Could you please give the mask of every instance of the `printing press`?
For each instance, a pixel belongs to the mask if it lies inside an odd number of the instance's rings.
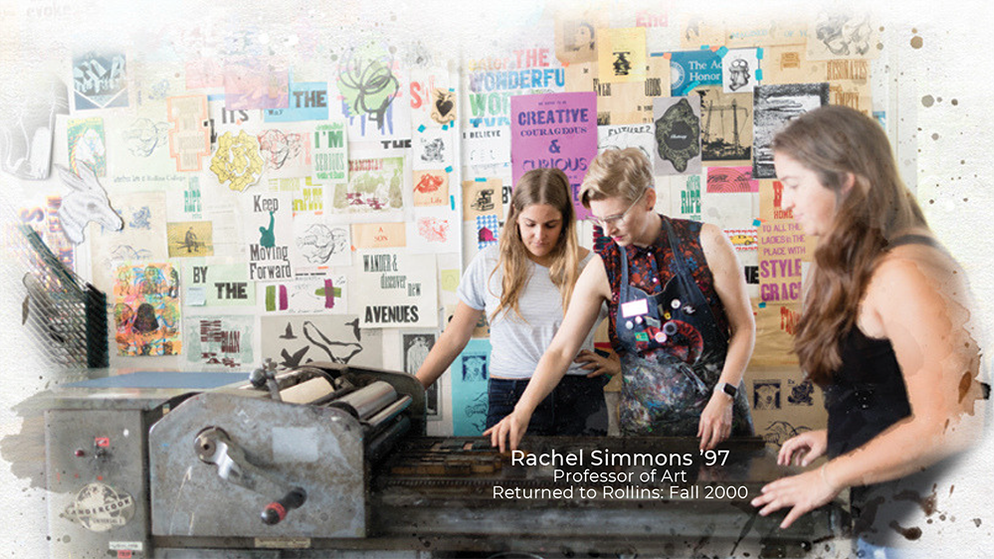
[[[47,394],[45,418],[51,552],[53,557],[183,558],[204,557],[244,558],[513,556],[517,553],[535,557],[690,556],[815,557],[847,556],[849,519],[842,502],[833,502],[803,517],[787,530],[778,529],[783,512],[762,519],[748,503],[764,484],[786,473],[760,438],[732,439],[710,453],[699,453],[697,439],[618,437],[525,437],[521,453],[501,455],[484,438],[426,437],[424,390],[413,375],[331,363],[311,363],[298,369],[277,371],[270,364],[247,378],[229,373],[145,373],[160,384],[128,383],[126,374],[109,384],[61,387]]]

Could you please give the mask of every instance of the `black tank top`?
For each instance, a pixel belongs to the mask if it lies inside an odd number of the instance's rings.
[[[833,458],[861,446],[892,425],[911,414],[905,383],[891,343],[886,339],[869,338],[854,325],[841,342],[839,347],[842,364],[833,375],[832,382],[825,390],[825,403],[828,414],[828,457]],[[923,244],[943,250],[941,246],[931,237],[920,235],[905,235],[891,242],[888,249],[907,244]]]

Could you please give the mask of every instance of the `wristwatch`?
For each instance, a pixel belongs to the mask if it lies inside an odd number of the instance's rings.
[[[720,382],[715,385],[714,392],[717,393],[721,392],[725,394],[734,399],[737,395],[738,389],[737,387],[726,382]]]

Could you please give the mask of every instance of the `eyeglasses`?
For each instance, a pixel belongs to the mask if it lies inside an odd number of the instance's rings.
[[[613,225],[625,219],[631,210],[642,198],[651,186],[643,190],[643,191],[636,200],[631,203],[625,211],[619,214],[608,216],[602,218],[594,216],[591,216],[591,220],[605,229],[609,225]]]

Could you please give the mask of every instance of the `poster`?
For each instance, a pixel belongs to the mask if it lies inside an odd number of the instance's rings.
[[[751,91],[739,93],[725,93],[721,87],[716,86],[696,87],[690,94],[700,96],[701,110],[701,137],[702,163],[725,166],[752,165],[753,118],[753,96]]]
[[[635,27],[631,28],[603,28],[598,38],[598,78],[601,83],[643,82],[646,77],[646,32],[644,27]]]
[[[107,173],[107,151],[103,119],[99,117],[92,117],[81,119],[69,119],[67,127],[67,137],[70,169],[76,174],[80,174],[79,166],[85,165],[92,169],[97,177],[105,177]]]
[[[327,121],[329,116],[329,100],[327,82],[294,82],[291,75],[289,80],[288,89],[289,93],[286,108],[268,108],[264,110],[264,122],[270,123],[279,122],[290,122],[311,120],[316,121]]]
[[[269,193],[265,194],[251,194],[242,199],[244,237],[247,241],[249,281],[272,281],[292,278],[293,274],[291,250],[295,250],[292,225],[292,211],[289,195],[284,193]]]
[[[650,123],[652,119],[652,98],[667,94],[670,90],[670,62],[659,53],[654,53],[646,59],[643,79],[629,82],[601,83],[597,63],[582,63],[572,64],[565,69],[566,77],[566,92],[579,92],[594,91],[597,96],[597,121],[599,125],[613,125]]]
[[[416,207],[427,206],[449,206],[451,202],[449,196],[449,173],[442,169],[434,169],[432,170],[414,170],[413,175],[413,202]]]
[[[189,222],[173,222],[167,223],[167,244],[170,258],[212,256],[214,252],[212,223],[208,221],[191,221]]]
[[[751,91],[758,85],[762,78],[758,49],[733,49],[727,51],[722,58],[723,91],[727,93],[737,93]]]
[[[430,254],[416,256],[390,251],[367,251],[360,255],[361,265],[356,278],[356,295],[361,304],[358,310],[363,328],[401,327],[434,327],[438,326],[437,305],[437,290],[435,256]]]
[[[254,284],[248,280],[248,266],[244,263],[221,263],[210,260],[185,261],[181,276],[183,284],[183,300],[185,305],[213,307],[226,306],[254,306],[256,302]]]
[[[491,348],[489,339],[471,339],[460,354],[456,358],[451,368],[453,432],[455,436],[479,436],[485,428],[488,405],[488,396],[489,364]]]
[[[84,110],[127,107],[129,103],[128,92],[127,58],[124,52],[106,51],[90,51],[73,56],[71,74],[72,94],[70,98],[73,112]]]
[[[459,229],[462,224],[459,220],[457,214],[448,207],[438,208],[414,208],[413,219],[407,222],[406,244],[411,254],[426,253],[446,253],[459,252],[460,248],[459,239]]]
[[[428,332],[405,332],[401,333],[402,339],[401,345],[403,370],[412,375],[416,374],[436,342],[437,335],[434,331]],[[439,380],[425,390],[426,410],[426,416],[429,421],[436,421],[441,420],[441,400],[439,396]]]
[[[310,177],[314,170],[312,146],[313,127],[308,124],[298,123],[285,123],[281,124],[268,124],[257,133],[260,155],[265,162],[265,174],[269,178]]]
[[[344,314],[348,313],[348,280],[345,274],[331,272],[322,276],[300,278],[263,284],[256,284],[261,305],[266,313],[290,314],[323,313]]]
[[[653,107],[655,140],[652,160],[655,175],[671,175],[694,174],[701,173],[701,99],[696,94],[684,97],[666,97],[654,99]]]
[[[579,203],[577,196],[587,168],[597,153],[596,97],[593,92],[517,96],[511,99],[512,126],[512,167],[514,184],[526,172],[533,169],[547,167],[561,169],[569,179],[577,218],[585,219],[590,212]]]
[[[117,354],[121,356],[147,356],[180,355],[182,351],[179,273],[172,264],[166,263],[121,264],[114,271],[115,276],[113,288],[113,316],[114,339],[117,346]]]
[[[343,224],[336,224],[326,223],[322,216],[301,214],[295,216],[293,222],[294,241],[297,248],[297,257],[294,263],[295,272],[298,276],[302,274],[312,274],[331,266],[348,266],[352,264],[352,246],[350,226]]]
[[[314,155],[313,176],[315,180],[331,183],[348,182],[348,155],[345,123],[340,121],[331,122],[316,124],[313,135],[313,149]]]
[[[253,338],[255,317],[247,315],[213,316],[187,316],[184,320],[184,331],[185,351],[188,363],[196,364],[199,370],[234,370],[243,371],[254,367],[256,362],[253,358]]]
[[[611,125],[598,127],[598,153],[602,152],[608,149],[625,149],[631,147],[640,149],[649,161],[652,161],[655,150],[655,132],[653,124],[641,124],[637,125]]]
[[[211,154],[208,104],[206,96],[201,95],[171,97],[167,98],[167,109],[168,121],[171,126],[168,131],[168,153],[175,161],[175,171],[200,171],[203,167],[203,161]]]
[[[312,361],[324,361],[376,368],[382,368],[382,334],[378,331],[359,328],[359,318],[353,315],[322,314],[301,314],[265,316],[260,317],[261,340],[260,360],[271,358],[279,367],[295,368]]]
[[[818,107],[828,104],[829,83],[791,84],[760,86],[755,89],[754,107],[753,142],[754,168],[753,177],[759,179],[772,178],[776,176],[773,161],[773,155],[770,145],[775,134],[792,118]]]
[[[743,167],[707,167],[707,181],[706,192],[711,193],[759,193],[759,181],[752,178],[752,166],[745,166]]]
[[[403,157],[370,157],[348,159],[348,182],[335,184],[332,199],[332,211],[340,213],[361,213],[382,214],[392,212],[397,213],[403,206],[403,196],[405,165]]]
[[[722,86],[722,59],[714,51],[707,50],[683,51],[670,53],[671,90],[669,95],[676,96],[687,95],[690,91],[699,86],[715,85]]]
[[[501,201],[502,181],[496,178],[489,178],[479,177],[471,181],[464,181],[462,198],[463,204],[463,221],[475,221],[478,216],[487,215],[494,215],[499,220],[503,220],[504,215]]]

